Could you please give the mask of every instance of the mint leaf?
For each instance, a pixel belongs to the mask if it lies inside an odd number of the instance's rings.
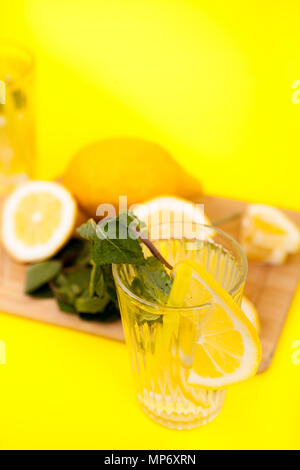
[[[109,293],[107,291],[104,277],[103,268],[94,264],[94,265],[86,267],[73,267],[73,269],[68,272],[62,272],[54,282],[56,298],[60,309],[66,312],[73,312],[91,314],[102,313],[108,304],[112,300]],[[113,297],[116,292],[113,292]]]
[[[96,264],[100,265],[111,264],[140,264],[144,263],[144,258],[142,250],[140,244],[137,240],[127,239],[129,240],[103,240],[99,242],[95,242],[92,248],[92,258]]]
[[[146,322],[149,324],[156,323],[154,322],[158,322],[162,323],[162,315],[147,313],[143,311],[142,311],[136,316],[137,324],[140,325],[141,325]]]
[[[97,265],[114,264],[142,264],[145,260],[141,246],[138,239],[132,239],[133,231],[129,224],[135,220],[128,214],[124,220],[124,215],[116,218],[117,219],[104,220],[104,222],[97,225],[96,231],[98,238],[94,239],[91,254],[94,261]]]
[[[95,221],[96,220],[90,219],[85,223],[83,224],[79,227],[76,230],[82,238],[91,241],[97,238],[96,231],[97,225]]]
[[[88,289],[90,278],[91,269],[88,267],[77,267],[72,270],[73,271],[61,273],[54,281],[56,297],[58,297],[61,301],[66,303],[73,304],[78,296]]]
[[[30,294],[42,286],[55,278],[61,270],[62,266],[61,261],[57,260],[50,260],[39,263],[33,265],[28,267],[27,272],[25,290],[25,294]]]
[[[134,226],[138,226],[138,219],[126,213],[116,218],[110,219],[105,219],[97,224],[92,218],[76,230],[82,237],[91,242],[91,257],[96,265],[102,265],[115,263],[120,264],[124,263],[133,264],[142,264],[144,261],[144,255],[139,241],[135,235]]]
[[[73,305],[63,301],[58,298],[56,298],[57,304],[60,310],[66,313],[76,313],[76,311]]]
[[[135,271],[135,277],[131,286],[132,290],[139,296],[151,301],[166,305],[170,292],[172,281],[165,268],[164,263],[168,268],[168,263],[157,250],[151,241],[141,236],[141,225],[139,220],[130,213],[124,212],[119,217],[112,219],[105,219],[97,224],[92,218],[76,230],[83,239],[71,239],[61,251],[52,260],[35,265],[28,269],[26,292],[45,297],[50,295],[50,289],[62,311],[78,313],[81,318],[105,321],[119,316],[118,302],[111,264],[132,264]],[[144,312],[140,308],[140,313],[136,312],[138,324],[145,322],[152,323],[162,320],[160,315]],[[141,243],[145,244],[154,256],[145,260]]]
[[[131,284],[131,288],[136,295],[152,302],[157,302],[161,304],[166,304],[170,294],[172,283],[171,279],[165,268],[157,258],[151,256],[145,260],[145,264],[135,267],[136,276]]]
[[[90,267],[76,267],[68,272],[64,272],[63,274],[67,280],[68,284],[72,287],[77,289],[80,292],[84,291],[88,286],[89,284],[91,269]]]
[[[102,297],[93,296],[93,297],[88,296],[84,296],[80,297],[75,300],[75,307],[77,312],[86,313],[97,313],[103,311],[109,302],[111,300],[106,292]]]

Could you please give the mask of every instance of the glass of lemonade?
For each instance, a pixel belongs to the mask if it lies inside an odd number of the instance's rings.
[[[33,107],[34,69],[34,60],[30,52],[22,47],[11,42],[1,40],[0,43],[0,194],[5,193],[19,183],[25,180],[32,175],[34,156],[34,130]]]
[[[183,307],[176,308],[150,302],[135,295],[131,288],[134,273],[131,265],[114,265],[113,269],[126,341],[130,352],[135,379],[138,400],[145,412],[154,420],[167,427],[178,429],[188,429],[207,423],[219,413],[225,399],[225,390],[210,390],[189,384],[188,379],[190,373],[193,369],[194,361],[197,356],[197,348],[201,341],[201,330],[214,311],[214,301],[207,301],[197,282],[191,285],[191,292]],[[192,237],[181,235],[171,236],[168,229],[166,237],[163,230],[159,230],[160,237],[152,242],[172,266],[185,259],[194,260],[210,272],[226,291],[240,304],[247,272],[247,263],[245,255],[237,242],[221,230],[209,226],[193,224],[197,226],[197,234]]]

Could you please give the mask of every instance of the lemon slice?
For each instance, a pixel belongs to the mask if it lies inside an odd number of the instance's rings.
[[[9,195],[4,204],[2,215],[2,241],[4,246],[12,257],[21,262],[34,262],[43,260],[52,256],[61,248],[73,231],[76,219],[77,210],[75,201],[69,192],[61,185],[57,183],[42,181],[32,181],[19,186]]]
[[[172,340],[178,333],[178,329],[180,318],[180,311],[175,311],[176,307],[182,307],[186,293],[189,289],[190,282],[193,274],[193,269],[189,266],[181,263],[175,271],[175,276],[173,281],[171,290],[167,304],[170,307],[175,307],[174,311],[166,312],[163,316],[163,323],[160,336],[157,340],[157,349],[160,348],[162,359],[163,361],[164,352],[171,344]]]
[[[186,365],[189,370],[187,384],[214,389],[221,389],[231,384],[248,378],[255,374],[259,365],[261,357],[261,345],[256,330],[236,302],[204,268],[194,261],[190,260],[185,260],[180,263],[192,266],[200,284],[208,291],[212,298],[212,303],[204,309],[205,315],[201,320],[200,330],[196,328],[197,337],[191,363]]]
[[[248,206],[247,210],[242,221],[242,244],[247,254],[250,259],[257,259],[276,264],[283,264],[288,253],[295,253],[299,251],[300,247],[300,230],[286,215],[276,208],[260,204],[253,204]]]
[[[193,273],[193,268],[189,265],[185,263],[178,264],[174,267],[175,276],[172,285],[171,291],[168,300],[168,306],[177,307],[183,307],[187,292],[190,288],[190,284],[192,279]]]
[[[245,296],[242,296],[241,308],[247,317],[248,319],[253,325],[258,333],[259,335],[260,329],[260,322],[258,313],[255,307],[251,301]]]

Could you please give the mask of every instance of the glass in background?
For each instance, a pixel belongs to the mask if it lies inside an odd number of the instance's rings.
[[[33,172],[35,152],[34,121],[33,105],[34,93],[34,59],[30,52],[19,46],[7,41],[0,41],[0,195],[5,194],[18,184],[24,181],[32,176]]]

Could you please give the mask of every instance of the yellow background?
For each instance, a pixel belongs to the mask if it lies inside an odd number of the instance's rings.
[[[300,51],[299,40],[300,6],[298,1],[271,1],[115,0],[0,0],[1,36],[19,40],[34,51],[37,61],[37,111],[38,145],[37,171],[39,177],[56,177],[62,173],[71,155],[80,147],[99,138],[116,135],[132,135],[149,138],[163,144],[189,170],[200,177],[206,192],[300,209],[299,170],[299,140],[300,106],[292,103],[292,83],[300,78]],[[144,416],[135,403],[129,362],[124,345],[95,337],[5,315],[0,315],[0,339],[6,342],[7,365],[0,365],[0,448],[107,448],[112,449],[155,448],[186,449],[221,448],[300,448],[299,409],[300,366],[292,363],[292,343],[300,338],[300,293],[298,289],[272,365],[268,372],[229,390],[225,407],[217,419],[205,427],[180,433],[159,427]]]

